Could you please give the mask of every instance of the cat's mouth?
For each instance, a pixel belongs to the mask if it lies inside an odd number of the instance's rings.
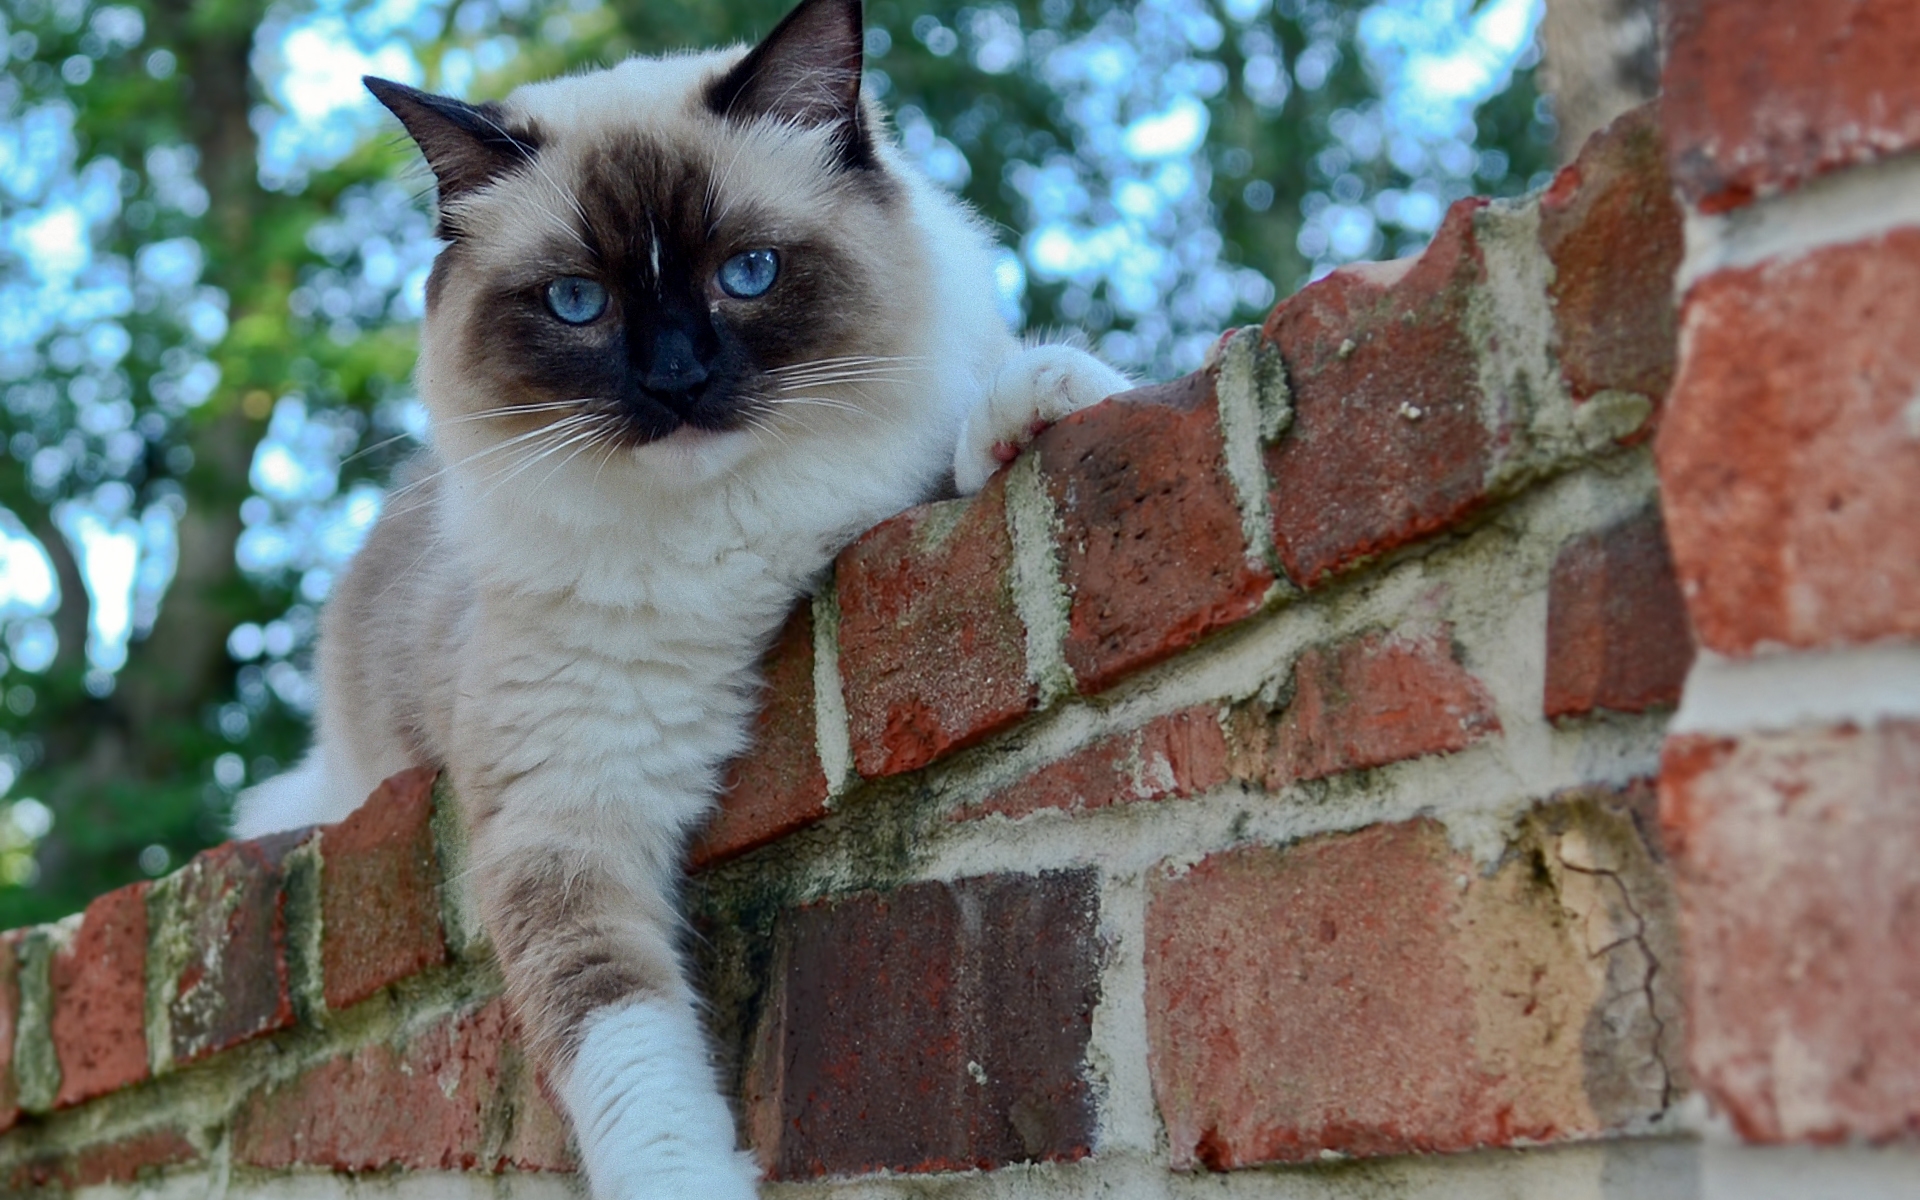
[[[638,387],[624,407],[627,427],[635,441],[641,445],[685,433],[696,435],[716,435],[739,431],[745,423],[743,410],[719,389],[709,385],[694,390],[673,392]]]

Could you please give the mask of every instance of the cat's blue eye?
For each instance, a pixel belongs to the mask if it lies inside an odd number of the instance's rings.
[[[742,299],[758,297],[768,291],[778,274],[778,257],[772,249],[755,249],[736,254],[720,266],[717,278],[722,289],[730,296]]]
[[[607,290],[600,284],[590,279],[569,276],[558,278],[548,285],[546,296],[549,308],[560,320],[572,324],[586,324],[596,319],[605,312],[608,302]]]

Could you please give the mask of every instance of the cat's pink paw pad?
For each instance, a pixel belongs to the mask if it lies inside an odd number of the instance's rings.
[[[1002,365],[984,402],[969,414],[955,461],[955,484],[964,495],[977,490],[995,470],[1011,462],[1052,423],[1130,386],[1125,376],[1081,349],[1060,345],[1026,347]]]

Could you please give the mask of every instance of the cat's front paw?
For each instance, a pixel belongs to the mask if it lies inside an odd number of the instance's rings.
[[[1065,345],[1028,346],[1009,358],[998,371],[988,395],[969,412],[955,456],[954,477],[957,489],[962,495],[976,492],[997,469],[1016,458],[1048,424],[1132,386],[1125,376],[1084,350]]]
[[[736,1150],[734,1121],[716,1086],[703,1032],[688,1003],[647,997],[601,1010],[587,1022],[571,1073],[560,1090],[575,1129],[594,1200],[755,1200],[759,1171],[751,1155]]]

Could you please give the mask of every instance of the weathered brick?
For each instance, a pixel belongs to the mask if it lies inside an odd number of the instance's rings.
[[[1270,790],[1346,771],[1373,768],[1420,756],[1457,751],[1500,729],[1491,696],[1483,684],[1457,661],[1447,628],[1421,632],[1369,632],[1332,647],[1313,647],[1303,651],[1295,665],[1289,702],[1276,714],[1254,706],[1242,709],[1233,720],[1235,772],[1262,780]]]
[[[995,814],[1016,818],[1046,809],[1088,811],[1114,804],[1194,796],[1228,781],[1228,749],[1216,706],[1199,706],[1161,717],[1138,729],[1100,740],[1049,765],[955,814],[960,820]]]
[[[1003,474],[973,498],[918,507],[872,529],[842,555],[835,570],[840,614],[840,662],[855,767],[863,776],[876,777],[913,770],[1011,725],[1032,708],[1036,692],[1027,677],[1024,628],[1013,602]]]
[[[103,895],[90,903],[74,940],[54,955],[50,970],[52,1001],[50,1028],[61,1079],[55,1105],[65,1107],[136,1083],[150,1074],[145,1030],[146,962],[148,935],[147,884],[139,883]]]
[[[295,1024],[287,952],[285,860],[310,834],[304,830],[251,841],[227,843],[199,855],[164,885],[160,937],[179,946],[178,975],[161,984],[168,1008],[172,1059],[181,1065]]]
[[[398,1168],[418,1170],[496,1170],[505,1165],[571,1169],[563,1137],[557,1151],[550,1132],[539,1125],[554,1118],[529,1102],[539,1094],[517,1042],[517,1026],[500,999],[472,1011],[451,1017],[398,1046],[375,1043],[323,1063],[286,1083],[266,1087],[242,1107],[232,1134],[236,1161],[268,1170],[310,1165],[354,1172]]]
[[[1920,1134],[1920,871],[1920,724],[1908,722],[1867,730],[1848,728],[1746,736],[1736,741],[1689,734],[1668,742],[1661,781],[1662,815],[1674,861],[1686,953],[1691,1067],[1702,1090],[1751,1140],[1878,1140]]]
[[[828,783],[819,758],[814,700],[814,628],[810,603],[803,603],[792,615],[763,663],[765,686],[752,749],[732,765],[720,807],[690,853],[695,869],[741,854],[827,816]]]
[[[1682,216],[1666,171],[1656,106],[1648,105],[1623,116],[1591,140],[1576,161],[1562,170],[1540,200],[1540,242],[1554,269],[1548,295],[1554,311],[1556,352],[1566,384],[1577,403],[1606,391],[1636,392],[1660,406],[1671,386],[1677,350],[1677,313],[1673,284],[1684,253]]]
[[[14,1044],[18,1030],[21,1006],[19,965],[15,950],[18,939],[17,934],[0,935],[0,1133],[11,1128],[20,1117],[19,1093],[13,1070]]]
[[[30,1159],[14,1169],[8,1180],[15,1193],[38,1188],[58,1188],[62,1191],[108,1184],[131,1184],[168,1167],[196,1163],[202,1158],[198,1150],[182,1133],[172,1129],[158,1129],[64,1155]]]
[[[447,961],[447,951],[440,921],[439,873],[432,826],[435,771],[417,767],[385,780],[352,816],[320,830],[323,992],[330,1009],[350,1007],[391,983]]]
[[[1745,269],[1722,271],[1693,286],[1685,303],[1686,352],[1657,444],[1668,533],[1695,630],[1704,646],[1742,656],[1768,643],[1807,647],[1920,635],[1920,521],[1914,520],[1914,497],[1920,496],[1920,294],[1920,230],[1900,230],[1881,237]]]
[[[510,1124],[493,1160],[495,1170],[578,1172],[578,1155],[569,1126],[546,1089],[542,1087],[537,1070],[521,1050],[517,1033],[514,1042],[503,1050],[503,1087]]]
[[[1449,847],[1444,829],[1427,820],[1314,839],[1286,849],[1251,847],[1225,852],[1152,884],[1146,927],[1146,1002],[1152,1083],[1177,1168],[1229,1169],[1273,1161],[1314,1161],[1327,1151],[1360,1156],[1436,1151],[1588,1136],[1659,1112],[1676,1096],[1679,1080],[1665,1065],[1679,1017],[1658,965],[1669,941],[1653,923],[1665,913],[1660,874],[1627,813],[1588,797],[1536,812],[1499,870],[1487,876]]]
[[[1098,992],[1097,879],[1091,870],[920,884],[803,907],[786,915],[780,929],[771,991],[748,1072],[747,1125],[756,1151],[772,1178],[793,1179],[880,1171],[919,1172],[991,1168],[1013,1162],[1080,1159],[1090,1152],[1095,1118],[1084,1064]]]
[[[1583,715],[1601,709],[1632,712],[1677,705],[1695,650],[1658,511],[1650,510],[1607,530],[1582,536],[1567,544],[1556,558],[1549,584],[1544,712],[1549,719]]]
[[[1674,175],[1685,197],[1706,212],[1723,212],[1834,169],[1920,148],[1920,80],[1912,66],[1920,56],[1920,32],[1909,0],[1667,0],[1663,89],[1668,147]]]
[[[1270,571],[1250,559],[1235,492],[1226,470],[1212,375],[1200,373],[1163,385],[1126,392],[1064,419],[1042,433],[1033,446],[1059,521],[1058,549],[1071,602],[1064,654],[1082,693],[1098,693],[1125,676],[1162,660],[1257,611],[1274,581]]]
[[[1485,481],[1505,431],[1488,427],[1475,347],[1468,326],[1470,307],[1486,273],[1473,224],[1484,200],[1457,202],[1424,253],[1416,261],[1346,267],[1303,289],[1272,312],[1264,328],[1287,362],[1294,416],[1290,428],[1267,453],[1274,535],[1283,565],[1294,582],[1310,588],[1348,567],[1452,525],[1486,501]]]

